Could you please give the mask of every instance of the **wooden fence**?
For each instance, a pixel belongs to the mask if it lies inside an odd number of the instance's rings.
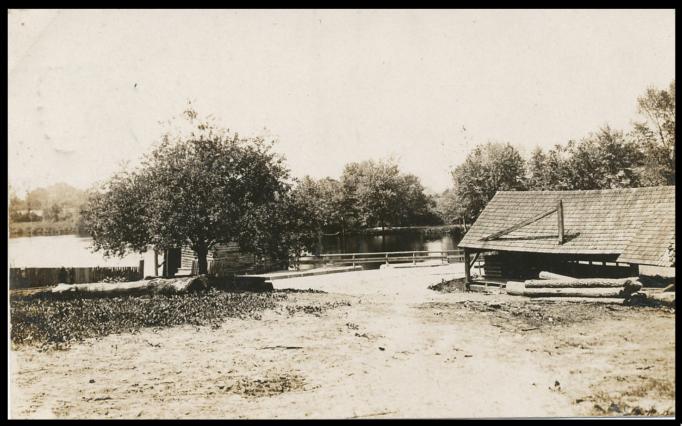
[[[54,285],[61,283],[65,283],[74,284],[79,283],[98,282],[106,278],[117,278],[127,281],[135,281],[143,278],[144,265],[142,260],[140,266],[124,267],[89,267],[67,268],[10,268],[10,289],[27,288]]]
[[[459,249],[454,250],[428,251],[404,251],[384,252],[350,253],[324,254],[305,260],[301,259],[301,264],[308,264],[345,265],[370,264],[411,263],[416,264],[417,262],[438,260],[444,263],[459,262],[463,262],[463,251]]]

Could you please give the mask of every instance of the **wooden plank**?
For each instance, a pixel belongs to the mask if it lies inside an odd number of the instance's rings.
[[[482,238],[483,241],[489,241],[495,239],[519,229],[531,224],[547,216],[556,212],[557,208],[552,209],[543,213],[524,221],[518,223],[502,230]]]
[[[564,227],[563,208],[562,201],[558,199],[557,206],[557,212],[558,234],[558,243],[559,245],[563,244],[564,240]]]

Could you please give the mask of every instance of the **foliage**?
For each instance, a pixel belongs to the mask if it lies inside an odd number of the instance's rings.
[[[435,210],[443,222],[447,224],[453,224],[461,222],[465,214],[464,209],[457,199],[457,191],[453,188],[449,188],[439,195],[436,199],[436,205]]]
[[[497,190],[523,189],[540,190],[580,190],[626,188],[644,186],[675,184],[675,82],[673,81],[667,90],[649,89],[636,102],[645,121],[635,122],[633,130],[627,133],[612,129],[607,125],[577,141],[570,141],[564,145],[556,145],[546,152],[538,147],[532,152],[525,165],[514,148],[498,144],[479,145],[453,173],[453,188],[439,197],[438,212],[451,224],[457,216],[474,219]]]
[[[566,146],[557,145],[546,154],[539,148],[534,150],[528,162],[528,176],[527,185],[529,189],[540,190],[578,190],[623,188],[639,186],[639,170],[642,160],[642,155],[636,144],[624,137],[623,133],[606,126],[597,132],[577,142],[570,140]]]
[[[289,172],[284,166],[282,158],[272,152],[272,145],[261,138],[242,138],[209,122],[199,120],[196,111],[190,108],[184,113],[189,125],[186,131],[178,130],[166,133],[157,147],[144,157],[141,167],[133,171],[124,171],[113,177],[102,190],[93,193],[83,213],[84,221],[94,240],[94,249],[104,251],[105,255],[122,255],[129,251],[143,252],[149,245],[158,251],[187,245],[193,249],[198,257],[199,274],[207,273],[207,254],[214,246],[235,241],[258,253],[280,255],[280,248],[290,227],[288,220],[271,220],[272,214],[278,213],[283,204],[288,208],[287,195],[291,188]]]
[[[376,227],[418,225],[427,225],[439,223],[435,210],[435,199],[427,195],[418,177],[411,174],[405,174],[401,173],[396,163],[388,160],[380,161],[369,160],[361,162],[347,164],[344,169],[341,180],[342,192],[346,198],[344,211],[348,212],[345,217],[351,217],[351,223],[366,227]]]
[[[241,248],[252,251],[261,258],[269,257],[282,260],[298,269],[300,257],[316,249],[321,225],[314,212],[314,204],[301,193],[300,187],[296,187],[291,191],[283,194],[276,200],[268,204],[261,205],[252,212],[243,223],[245,229],[239,242]]]
[[[457,167],[452,173],[455,185],[457,203],[463,208],[465,219],[473,221],[483,209],[497,191],[510,190],[520,190],[525,189],[525,163],[518,150],[509,144],[489,142],[478,146],[468,155],[463,164]]]
[[[70,343],[92,337],[102,337],[109,334],[138,331],[145,327],[168,327],[185,324],[189,324],[197,326],[208,325],[218,326],[223,319],[229,317],[258,319],[261,311],[275,307],[275,303],[287,296],[270,293],[228,293],[212,289],[202,292],[169,295],[161,294],[153,294],[147,297],[128,296],[102,297],[101,295],[89,297],[79,293],[58,295],[50,293],[44,296],[32,296],[10,300],[11,327],[10,331],[12,344],[27,344],[48,347],[67,347]]]
[[[639,97],[637,101],[639,112],[645,120],[634,123],[634,128],[630,135],[638,144],[644,155],[644,165],[642,173],[642,183],[647,186],[664,185],[675,185],[675,81],[673,80],[667,90],[661,90],[654,88],[649,88],[643,96]]]
[[[323,179],[315,180],[306,175],[300,182],[295,190],[299,198],[304,202],[311,207],[311,219],[315,220],[321,232],[328,233],[344,232],[348,229],[352,228],[356,217],[354,206],[350,203],[350,199],[347,195],[342,184],[337,180],[328,177]]]

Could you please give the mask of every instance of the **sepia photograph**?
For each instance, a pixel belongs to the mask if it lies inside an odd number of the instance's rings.
[[[8,418],[17,419],[408,419],[619,418],[676,419],[675,259],[675,9],[8,9],[8,344]]]

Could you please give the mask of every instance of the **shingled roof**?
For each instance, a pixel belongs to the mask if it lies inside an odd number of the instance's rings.
[[[674,265],[675,235],[675,186],[624,189],[577,191],[499,191],[488,204],[459,244],[459,247],[490,250],[567,254],[617,254],[619,262],[643,264],[669,267]],[[562,201],[564,220],[564,244],[557,243],[558,230],[556,212],[517,230],[489,241],[483,238],[556,207],[558,199]]]

